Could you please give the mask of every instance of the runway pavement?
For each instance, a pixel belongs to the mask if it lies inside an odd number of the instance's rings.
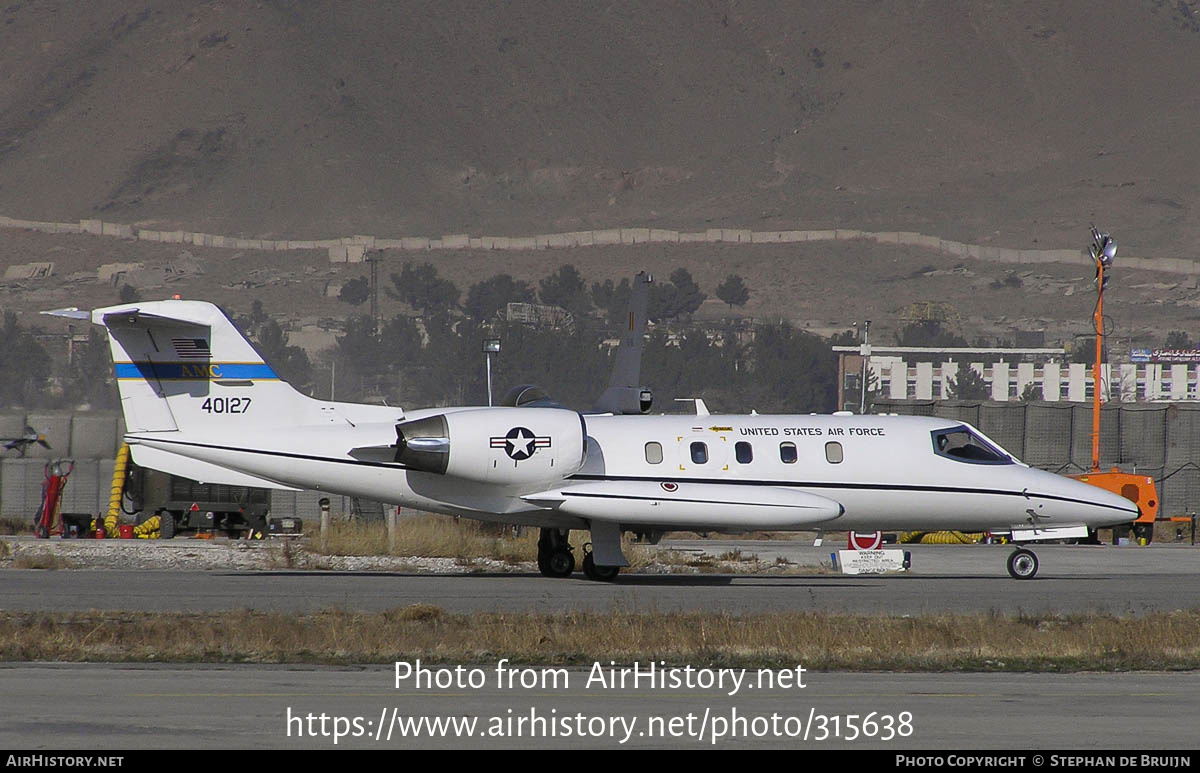
[[[771,611],[784,609],[907,614],[931,612],[1105,612],[1127,614],[1195,607],[1200,596],[1200,547],[1165,545],[1146,547],[1040,546],[1041,572],[1035,580],[1018,581],[1009,578],[1004,567],[1009,548],[1001,546],[912,546],[913,572],[889,576],[796,575],[670,575],[622,574],[615,583],[591,583],[578,574],[569,579],[548,579],[536,574],[487,574],[443,575],[321,571],[0,570],[0,610],[116,610],[199,611],[237,609],[301,611],[335,608],[372,611],[426,602],[456,613],[495,610],[634,610],[647,612],[677,610]],[[782,543],[729,542],[707,547],[717,552],[731,545],[745,552],[759,552],[768,564],[774,553],[788,553],[798,563],[816,563],[834,548]],[[693,545],[679,542],[678,549],[694,549]]]
[[[1140,753],[1195,747],[1200,673],[1060,674],[918,674],[804,673],[805,688],[721,689],[700,684],[676,688],[587,686],[589,670],[570,670],[568,684],[527,689],[496,687],[493,661],[481,663],[483,687],[415,688],[409,681],[396,688],[393,668],[235,665],[0,664],[0,746],[15,749],[332,748],[335,728],[348,733],[336,746],[391,748],[554,748],[631,747],[715,748],[871,748],[931,750],[1126,749]],[[427,575],[369,572],[186,570],[0,570],[0,610],[313,610],[328,608],[379,610],[427,602],[454,612],[498,610],[722,610],[726,611],[823,610],[904,614],[977,611],[1074,612],[1095,610],[1123,614],[1194,607],[1200,597],[1200,547],[1164,545],[1145,548],[1040,546],[1041,574],[1035,581],[1012,581],[1003,569],[1008,548],[996,546],[912,546],[913,571],[905,575],[858,577],[836,575],[624,575],[610,584],[526,574]],[[797,565],[817,565],[834,549],[795,542],[670,542],[668,549],[755,552],[767,564],[780,554]],[[418,737],[400,738],[403,721],[423,718],[475,719],[470,737],[432,737],[426,724]],[[898,730],[912,731],[883,741],[885,723]]]
[[[1130,753],[1196,748],[1196,695],[1200,689],[1200,673],[1052,674],[883,674],[803,672],[803,686],[763,688],[757,672],[748,672],[739,691],[701,687],[620,689],[589,682],[589,669],[574,669],[562,676],[556,689],[496,687],[495,662],[478,664],[486,683],[481,688],[417,689],[406,679],[397,690],[394,667],[352,668],[233,666],[229,667],[0,664],[0,747],[12,750],[63,749],[334,748],[334,728],[351,734],[338,739],[337,748],[587,748],[596,747],[749,748],[866,748],[948,750],[1118,749]],[[422,717],[476,722],[442,737],[430,737],[427,724],[420,736],[401,737],[404,721]],[[882,740],[890,724],[892,740]]]

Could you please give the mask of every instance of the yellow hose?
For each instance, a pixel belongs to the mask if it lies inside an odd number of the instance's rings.
[[[973,544],[981,541],[985,535],[981,533],[965,533],[958,531],[949,531],[927,532],[913,531],[915,532],[906,532],[900,535],[899,542],[907,544]]]
[[[133,531],[135,538],[146,539],[156,539],[160,538],[161,519],[159,515],[154,515],[141,524],[136,526]]]
[[[119,536],[118,520],[121,510],[121,503],[123,495],[129,458],[129,445],[122,443],[116,458],[110,493],[110,501],[107,515],[104,520],[104,529],[106,536],[111,538]]]

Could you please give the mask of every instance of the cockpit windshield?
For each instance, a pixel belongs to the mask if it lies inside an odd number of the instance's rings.
[[[937,455],[946,457],[956,461],[978,464],[1010,464],[1015,463],[1011,457],[981,437],[966,426],[960,426],[947,429],[932,431],[933,448]]]

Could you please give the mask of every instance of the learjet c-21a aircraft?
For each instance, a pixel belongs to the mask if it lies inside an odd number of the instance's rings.
[[[699,400],[695,415],[584,414],[559,407],[450,407],[407,411],[394,407],[324,401],[307,397],[283,382],[219,307],[202,301],[168,300],[117,305],[88,312],[69,308],[47,313],[89,320],[108,329],[128,441],[136,464],[204,482],[290,490],[313,489],[487,521],[541,527],[538,567],[548,576],[568,577],[576,566],[569,530],[590,530],[591,550],[583,556],[583,570],[590,579],[612,580],[626,563],[619,540],[622,532],[800,530],[960,530],[1010,533],[1014,541],[1084,537],[1089,529],[1131,522],[1139,514],[1135,504],[1108,491],[1024,465],[967,423],[927,417],[859,415],[709,415]],[[1036,575],[1037,556],[1022,547],[1009,556],[1009,572],[1016,578]]]

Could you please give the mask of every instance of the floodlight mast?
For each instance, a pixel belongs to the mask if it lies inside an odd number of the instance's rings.
[[[1106,233],[1101,233],[1093,225],[1092,230],[1093,242],[1089,248],[1089,252],[1096,264],[1096,276],[1098,295],[1094,316],[1096,347],[1093,369],[1092,461],[1091,472],[1100,472],[1099,442],[1100,438],[1101,383],[1101,361],[1103,349],[1103,295],[1106,283],[1105,270],[1110,267],[1117,251],[1117,243]]]

